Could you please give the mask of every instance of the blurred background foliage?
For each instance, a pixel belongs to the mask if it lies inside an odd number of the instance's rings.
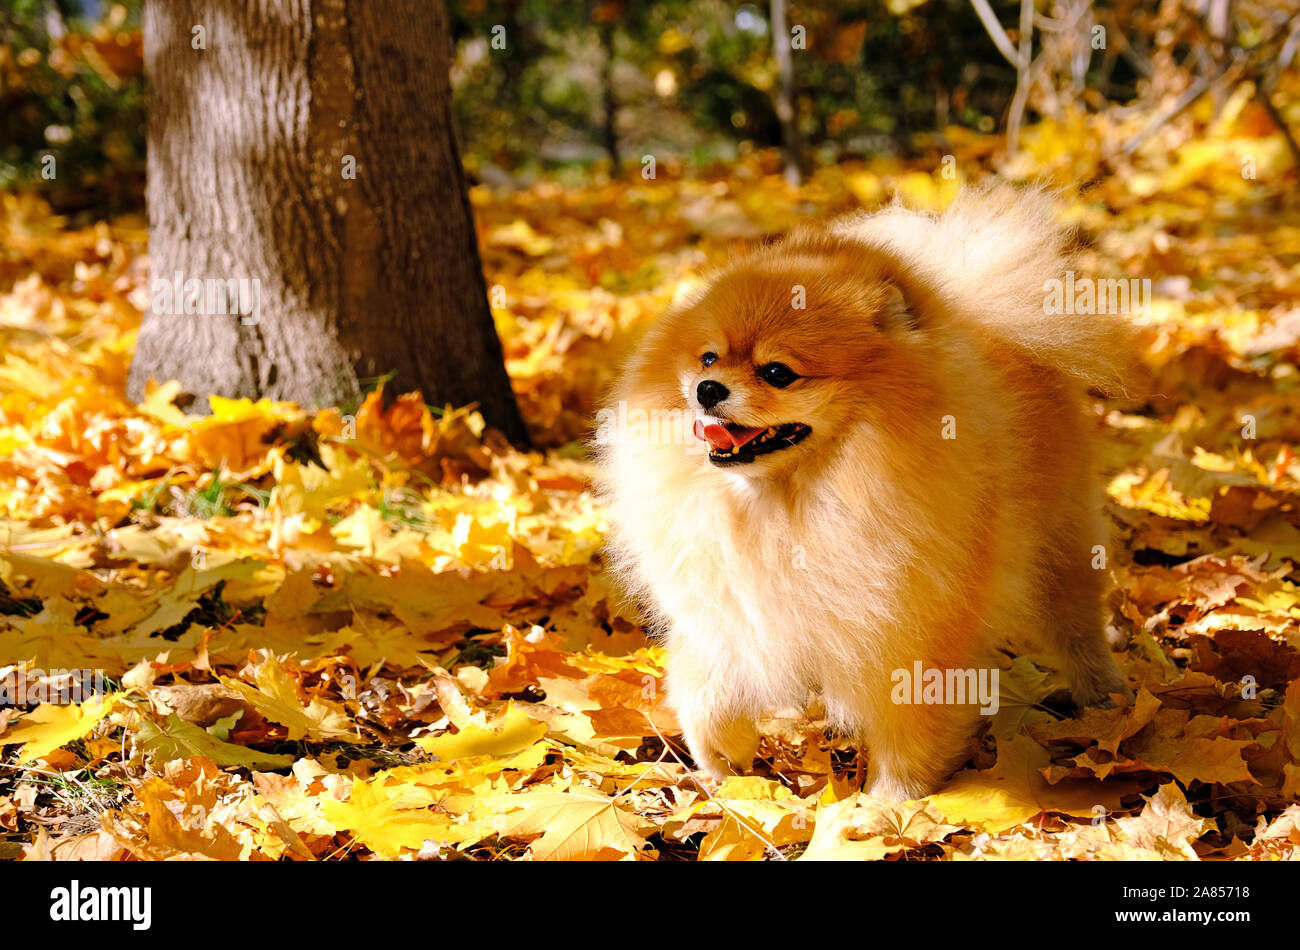
[[[740,145],[778,146],[781,134],[773,102],[776,73],[768,7],[724,0],[687,0],[653,3],[613,2],[577,4],[562,13],[545,0],[469,1],[453,5],[459,116],[475,160],[517,170],[530,164],[606,158],[604,77],[610,73],[620,158],[673,154],[701,161],[733,158]],[[898,0],[862,0],[791,7],[788,22],[806,29],[807,49],[794,51],[797,121],[805,141],[822,162],[849,153],[907,150],[912,135],[954,123],[991,132],[1015,89],[1016,71],[995,51],[968,0],[933,0],[901,10]],[[492,25],[504,24],[520,55],[490,48]],[[998,3],[1004,13],[1017,5]]]
[[[142,206],[145,163],[145,104],[139,0],[110,5],[88,0],[4,0],[0,5],[0,188],[37,183],[54,206],[61,211],[113,212]]]
[[[1161,110],[1230,68],[1267,93],[1295,53],[1295,0],[1041,0],[1032,6],[1031,67],[1021,71],[1010,57],[1022,47],[1020,0],[989,0],[1008,48],[1000,51],[969,0],[829,0],[787,5],[786,20],[803,38],[792,53],[793,110],[801,163],[808,166],[884,154],[906,156],[939,147],[964,130],[988,133],[1044,115],[1067,123],[1078,115],[1110,109]],[[634,175],[649,154],[661,168],[702,170],[781,142],[770,0],[758,4],[736,0],[585,0],[561,5],[545,0],[448,0],[454,48],[453,80],[464,161],[474,179],[494,185],[524,185],[544,174],[618,170]],[[0,13],[0,188],[37,185],[59,212],[112,212],[141,207],[145,164],[145,109],[139,0],[5,0]],[[53,156],[59,173],[46,181],[47,156]]]

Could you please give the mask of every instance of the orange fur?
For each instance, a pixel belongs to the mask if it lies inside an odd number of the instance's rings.
[[[647,331],[614,392],[614,406],[686,413],[749,427],[801,422],[812,428],[803,442],[724,468],[655,432],[622,431],[601,446],[602,482],[611,517],[614,564],[668,641],[668,695],[697,764],[713,775],[748,766],[756,749],[758,717],[821,693],[830,719],[868,747],[870,793],[894,799],[932,792],[966,756],[979,713],[971,706],[894,704],[890,676],[895,669],[988,667],[999,642],[1036,640],[1058,652],[1078,702],[1095,702],[1126,689],[1103,638],[1100,605],[1102,575],[1091,567],[1093,546],[1104,541],[1083,399],[1085,385],[1115,385],[1125,378],[1126,331],[1111,318],[1044,315],[1043,283],[1069,266],[1042,195],[1004,191],[966,196],[941,218],[901,208],[796,231],[781,244],[759,249],[728,268]],[[782,389],[758,379],[756,368],[776,360],[801,377]],[[694,397],[704,379],[726,386],[728,398],[706,411]],[[806,292],[806,308],[792,307],[799,286]],[[957,437],[943,438],[950,419]]]

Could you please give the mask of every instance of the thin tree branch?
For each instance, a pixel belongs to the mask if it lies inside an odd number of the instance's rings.
[[[1230,61],[1213,75],[1205,74],[1200,76],[1166,109],[1156,116],[1121,149],[1120,154],[1125,157],[1131,155],[1162,127],[1190,106],[1207,90],[1217,83],[1224,81],[1235,83],[1246,74],[1255,75],[1251,62],[1262,50],[1268,50],[1290,26],[1289,22],[1249,49],[1240,47],[1234,49]],[[1289,129],[1283,134],[1289,136]]]
[[[1270,90],[1266,89],[1263,84],[1256,84],[1256,97],[1265,110],[1278,128],[1288,146],[1296,166],[1300,168],[1300,145],[1292,133],[1281,113],[1272,102],[1270,96]]]
[[[1018,61],[1023,64],[1019,70],[1016,89],[1011,106],[1007,130],[1008,150],[1014,152],[1018,147],[1019,134],[1024,112],[1027,105],[1031,79],[1034,0],[1021,0]]]
[[[971,0],[972,5],[993,42],[1009,64],[1019,71],[1023,70],[1028,64],[1022,62],[1019,55],[998,20],[987,0]]]

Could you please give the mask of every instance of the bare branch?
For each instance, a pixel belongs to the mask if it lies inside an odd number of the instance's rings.
[[[1008,149],[1013,152],[1018,148],[1019,133],[1031,86],[1032,40],[1034,9],[1034,0],[1021,0],[1019,45],[1018,60],[1022,65],[1019,69],[1017,84],[1010,111],[1007,131]]]
[[[973,7],[995,45],[1009,63],[1019,71],[1023,70],[1028,64],[1021,61],[1020,57],[1002,27],[987,0],[971,0]]]

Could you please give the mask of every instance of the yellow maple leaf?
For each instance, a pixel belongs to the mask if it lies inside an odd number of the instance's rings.
[[[541,256],[550,252],[554,246],[554,240],[538,233],[521,217],[507,225],[498,227],[489,232],[487,240],[489,244],[516,248],[531,256]]]
[[[648,820],[620,806],[618,797],[610,797],[592,789],[579,787],[566,791],[532,791],[497,798],[483,804],[496,814],[485,820],[500,837],[526,837],[540,835],[530,846],[531,857],[540,860],[632,859],[646,847],[646,835],[655,827]]]
[[[1014,827],[1047,812],[1083,817],[1094,816],[1099,805],[1108,812],[1118,808],[1121,795],[1131,790],[1131,786],[1082,780],[1067,780],[1050,785],[1040,771],[1050,763],[1050,754],[1026,735],[1017,735],[1008,740],[999,740],[997,763],[990,769],[981,771],[967,770],[959,773],[939,792],[925,799],[945,821],[993,833]]]
[[[857,827],[851,817],[857,805],[856,796],[839,800],[820,802],[817,809],[814,832],[800,860],[839,860],[848,861],[879,860],[902,846],[890,847],[880,835],[853,838],[849,837],[857,832]]]
[[[677,813],[679,820],[700,817],[722,819],[709,832],[701,843],[699,855],[702,860],[759,860],[780,848],[809,839],[813,832],[813,811],[810,804],[800,799],[781,782],[757,776],[729,776],[713,795]]]
[[[380,855],[394,857],[406,849],[420,849],[426,840],[443,841],[461,841],[475,836],[475,831],[466,825],[455,825],[450,815],[428,808],[435,801],[434,794],[419,788],[420,797],[413,799],[411,793],[415,786],[389,786],[380,781],[354,783],[349,801],[343,802],[327,797],[320,798],[320,814],[337,829],[349,831],[361,844]]]
[[[356,738],[356,733],[344,708],[338,703],[318,697],[305,704],[299,698],[296,682],[274,656],[267,656],[253,668],[256,686],[228,677],[217,677],[222,684],[243,698],[267,719],[285,726],[290,740],[297,741],[305,736],[317,740],[344,739]]]
[[[200,726],[184,721],[173,712],[161,726],[146,718],[142,719],[139,728],[132,737],[135,748],[144,754],[153,764],[196,756],[211,758],[218,766],[266,770],[291,766],[295,760],[294,755],[264,753],[218,739]]]
[[[513,758],[537,745],[547,732],[547,725],[530,717],[512,701],[494,723],[486,729],[472,724],[456,733],[421,737],[416,740],[417,745],[443,762],[450,762],[468,758],[487,757],[498,759]]]
[[[278,456],[273,463],[275,484],[268,507],[268,511],[278,511],[287,516],[302,515],[304,532],[315,533],[326,520],[330,506],[368,493],[375,482],[369,462],[361,458],[353,458],[343,449],[324,441],[318,448],[324,468],[313,464],[302,464]]]
[[[70,742],[86,737],[95,726],[122,702],[116,693],[103,697],[95,697],[81,704],[58,705],[42,704],[28,714],[0,738],[0,744],[6,745],[24,743],[17,760],[21,764],[41,758]]]
[[[173,380],[160,384],[151,379],[146,384],[146,398],[135,407],[138,412],[151,417],[167,425],[183,427],[187,424],[187,416],[172,403],[181,390],[180,381]]]

